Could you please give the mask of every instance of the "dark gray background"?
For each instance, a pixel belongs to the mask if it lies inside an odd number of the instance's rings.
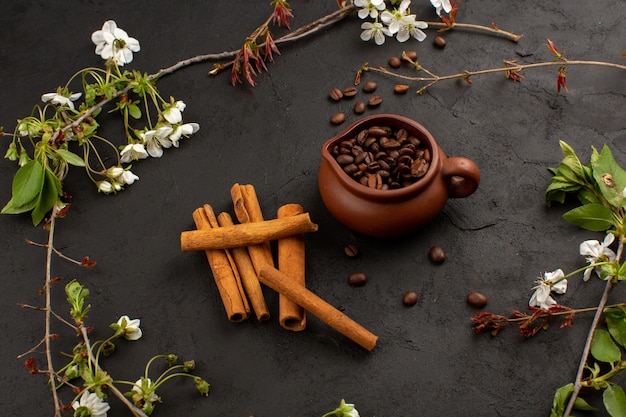
[[[207,76],[212,64],[197,64],[159,81],[161,94],[186,101],[185,122],[198,122],[202,130],[162,157],[133,164],[141,180],[115,197],[99,195],[80,169],[74,169],[65,184],[74,201],[68,217],[57,224],[56,247],[74,259],[88,255],[99,264],[87,271],[55,258],[53,275],[78,280],[90,288],[94,337],[107,337],[107,326],[124,313],[141,319],[145,335],[138,343],[122,343],[105,366],[115,378],[137,380],[148,357],[170,351],[197,362],[197,372],[213,385],[209,398],[199,398],[187,380],[174,382],[157,391],[163,400],[153,415],[222,415],[246,417],[317,416],[336,407],[341,398],[355,403],[362,416],[547,416],[555,389],[573,380],[591,316],[578,316],[572,329],[546,331],[527,341],[511,327],[495,338],[474,334],[469,319],[476,310],[465,304],[465,294],[474,289],[490,297],[486,310],[501,314],[526,306],[536,276],[560,267],[568,272],[585,264],[577,249],[582,240],[603,237],[566,224],[560,217],[567,207],[546,208],[543,195],[551,176],[547,170],[561,162],[560,138],[570,143],[586,163],[592,146],[610,145],[621,166],[626,165],[625,72],[597,67],[570,67],[568,74],[569,93],[556,94],[556,67],[524,71],[524,82],[513,83],[500,74],[473,77],[473,86],[457,81],[441,82],[422,95],[393,95],[394,79],[369,73],[365,79],[377,81],[384,102],[376,112],[399,113],[425,124],[447,154],[469,157],[481,168],[482,182],[475,195],[450,202],[440,217],[422,232],[397,240],[377,240],[355,234],[337,223],[323,206],[316,186],[321,144],[342,129],[328,123],[333,112],[345,111],[352,122],[351,102],[331,103],[326,96],[331,87],[349,87],[361,64],[382,65],[403,50],[417,49],[423,66],[441,75],[502,65],[503,58],[528,63],[552,60],[545,41],[550,37],[568,58],[623,62],[626,6],[623,0],[462,1],[457,21],[498,26],[525,35],[519,43],[462,29],[445,34],[449,45],[442,51],[431,46],[436,32],[429,29],[427,41],[401,44],[389,38],[382,48],[359,39],[361,21],[354,15],[312,37],[284,47],[255,87],[228,85],[228,74]],[[140,41],[142,49],[128,67],[151,73],[194,55],[238,49],[246,35],[269,16],[269,1],[104,2],[95,0],[70,2],[6,1],[0,19],[0,123],[10,132],[16,119],[27,116],[42,94],[54,90],[82,67],[101,64],[89,36],[110,18]],[[205,203],[230,212],[229,189],[234,182],[253,184],[268,218],[284,203],[302,203],[320,229],[306,238],[308,287],[380,337],[376,350],[367,352],[310,315],[306,332],[288,333],[277,324],[277,295],[265,288],[273,319],[262,325],[253,319],[236,325],[227,321],[203,253],[181,253],[179,233],[193,228],[191,211]],[[18,308],[18,303],[43,303],[38,294],[44,278],[44,250],[25,244],[25,238],[44,243],[46,232],[33,227],[28,216],[1,216],[2,276],[0,335],[1,381],[0,408],[6,416],[52,415],[52,404],[42,376],[30,376],[17,356],[38,342],[43,333],[43,314]],[[559,302],[574,308],[596,305],[604,286],[597,278],[585,284],[577,276]],[[295,28],[335,10],[336,1],[292,1]],[[2,200],[7,202],[16,165],[6,160],[0,161]],[[431,265],[426,255],[432,244],[444,247],[449,258],[442,266]],[[419,0],[411,9],[423,20],[437,19],[427,0]],[[366,271],[370,281],[362,288],[349,287],[346,277],[353,271]],[[68,352],[75,339],[65,327],[54,326],[64,337],[54,345]],[[400,301],[407,289],[419,292],[420,303],[408,309]],[[99,132],[110,138],[123,137],[114,117]],[[358,259],[346,259],[342,248],[353,242],[363,251]],[[67,314],[61,285],[53,294],[58,313]],[[129,415],[114,399],[110,416]],[[621,286],[611,296],[613,302],[624,300]]]

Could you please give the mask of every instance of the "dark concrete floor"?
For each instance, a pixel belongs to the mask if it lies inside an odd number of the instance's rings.
[[[625,71],[589,66],[572,66],[567,73],[568,92],[557,93],[557,67],[523,71],[524,80],[517,84],[498,74],[475,76],[471,86],[461,81],[442,81],[422,94],[393,94],[397,79],[369,72],[364,79],[377,81],[383,105],[366,113],[396,113],[415,119],[428,128],[448,155],[470,157],[481,169],[481,187],[468,198],[449,201],[442,214],[426,229],[401,239],[379,240],[352,232],[334,220],[322,203],[317,186],[321,145],[344,127],[328,123],[331,115],[342,110],[353,122],[352,102],[331,103],[326,95],[331,88],[350,86],[361,64],[386,65],[388,58],[405,50],[418,50],[420,64],[438,75],[498,67],[507,58],[530,64],[554,59],[544,44],[549,37],[569,59],[623,62],[626,6],[623,0],[571,0],[510,2],[468,0],[461,2],[457,21],[498,27],[525,35],[518,43],[465,29],[446,33],[447,47],[439,50],[431,43],[437,31],[428,29],[426,41],[401,44],[390,38],[382,47],[359,40],[361,21],[354,15],[306,39],[280,47],[281,53],[259,78],[257,87],[228,85],[228,74],[207,76],[212,64],[196,64],[160,80],[161,94],[186,101],[185,120],[199,122],[201,131],[161,158],[136,162],[132,168],[141,180],[113,198],[98,194],[81,170],[73,168],[65,187],[74,195],[69,216],[57,224],[56,248],[78,260],[87,255],[99,263],[87,271],[55,258],[53,275],[78,280],[91,289],[90,324],[95,327],[94,337],[105,337],[108,325],[124,313],[141,319],[144,337],[133,344],[121,344],[106,366],[113,376],[135,381],[152,355],[172,352],[197,361],[197,372],[213,386],[209,398],[198,398],[189,385],[176,382],[159,390],[163,401],[153,415],[216,415],[268,417],[320,416],[344,399],[354,403],[362,416],[548,416],[555,389],[573,380],[591,316],[577,316],[571,329],[546,331],[527,341],[512,328],[495,337],[474,334],[470,319],[477,310],[465,304],[466,294],[474,289],[488,296],[487,311],[504,314],[527,305],[535,277],[558,268],[570,271],[585,264],[577,249],[582,240],[603,237],[574,227],[560,219],[565,207],[546,208],[544,193],[550,178],[549,170],[563,158],[557,141],[566,140],[586,162],[593,147],[610,146],[622,167],[626,165]],[[102,64],[93,51],[90,34],[111,18],[141,42],[141,50],[128,67],[151,73],[194,55],[234,50],[269,13],[269,2],[189,1],[177,6],[159,0],[134,4],[96,1],[50,2],[23,1],[5,5],[0,21],[1,92],[0,123],[10,132],[16,119],[28,115],[42,93],[54,90],[82,67]],[[306,236],[307,287],[380,337],[376,348],[369,353],[311,315],[305,332],[293,333],[281,329],[277,321],[278,298],[270,288],[263,288],[273,317],[269,322],[230,323],[226,318],[204,254],[180,252],[180,232],[193,229],[192,211],[204,203],[231,212],[229,190],[234,182],[254,184],[266,217],[273,217],[281,204],[300,203],[320,229]],[[40,304],[44,272],[44,250],[25,244],[25,238],[45,243],[46,231],[33,227],[27,216],[0,216],[3,286],[0,297],[0,365],[2,372],[0,408],[5,416],[52,415],[52,403],[42,376],[30,376],[17,356],[31,348],[43,335],[43,314],[18,308],[18,303]],[[595,306],[602,292],[603,282],[574,279],[560,303],[573,307]],[[335,10],[335,1],[293,1],[293,29]],[[6,160],[0,163],[2,199],[8,200],[16,165]],[[448,257],[443,265],[431,265],[426,254],[433,244],[444,248]],[[427,0],[420,0],[411,8],[422,20],[437,20]],[[370,279],[364,287],[349,287],[346,277],[355,270],[366,272]],[[117,119],[104,119],[101,135],[122,138]],[[73,335],[60,325],[54,328],[64,336],[54,345],[67,352],[73,345]],[[407,289],[420,295],[418,304],[407,309],[400,300]],[[356,244],[362,256],[351,260],[342,253],[346,244]],[[54,299],[60,314],[66,314],[61,287],[55,287]],[[129,415],[116,402],[108,416]],[[611,295],[615,302],[623,301],[622,288]]]

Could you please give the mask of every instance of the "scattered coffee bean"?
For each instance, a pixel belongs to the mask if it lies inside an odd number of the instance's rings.
[[[336,161],[342,168],[347,175],[364,186],[379,190],[398,189],[413,184],[425,175],[431,162],[431,154],[428,148],[415,136],[411,134],[404,128],[396,129],[386,126],[371,126],[360,131],[355,136],[332,147],[330,151]]]
[[[430,248],[429,254],[430,260],[434,263],[439,264],[443,263],[446,259],[446,254],[444,250],[440,247],[438,246],[434,246]]]
[[[417,60],[418,56],[417,52],[415,51],[404,51],[402,55],[402,59],[407,62],[411,62],[411,61],[415,62]]]
[[[373,81],[367,81],[363,86],[363,92],[368,93],[373,93],[377,88],[377,83]]]
[[[359,272],[355,272],[351,274],[350,275],[348,281],[350,285],[358,287],[361,286],[365,285],[367,281],[367,277],[365,273]]]
[[[352,87],[352,86],[350,87],[346,87],[343,91],[343,95],[345,98],[349,98],[354,97],[357,93],[357,91],[356,87]]]
[[[335,124],[336,125],[342,124],[346,119],[346,117],[344,113],[340,112],[338,113],[336,113],[331,116],[331,123]]]
[[[394,86],[394,92],[398,94],[403,94],[409,91],[410,86],[405,84],[398,84]]]
[[[359,254],[360,253],[358,248],[353,244],[349,244],[344,248],[344,252],[348,257],[353,258],[357,257]]]
[[[443,48],[445,47],[447,43],[445,39],[441,36],[436,36],[433,40],[433,44],[438,48],[444,49]]]
[[[467,303],[474,307],[481,308],[482,308],[486,306],[488,300],[486,296],[478,292],[473,291],[467,294]]]
[[[353,109],[355,114],[362,114],[365,112],[366,108],[366,103],[362,102],[363,101],[359,101],[355,103]]]
[[[399,68],[401,65],[401,59],[395,56],[394,56],[390,58],[389,59],[388,63],[390,67],[395,68]]]
[[[402,301],[405,306],[414,306],[417,302],[419,298],[418,294],[414,291],[407,291],[403,296],[403,297]]]
[[[380,105],[381,104],[383,100],[381,96],[376,95],[371,97],[370,97],[368,101],[368,106],[372,107],[376,107]]]
[[[343,94],[341,90],[337,88],[334,88],[330,90],[329,94],[329,98],[334,101],[339,101],[343,98]]]

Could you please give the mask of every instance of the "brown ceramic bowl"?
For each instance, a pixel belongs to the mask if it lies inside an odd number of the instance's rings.
[[[390,114],[380,114],[362,118],[353,123],[340,133],[326,141],[322,147],[322,159],[318,179],[319,190],[325,206],[336,219],[349,228],[362,234],[374,237],[393,237],[410,234],[422,228],[434,220],[443,209],[448,199],[467,197],[476,190],[480,181],[480,170],[471,160],[461,157],[446,157],[428,130],[415,121],[402,116]],[[358,133],[374,126],[384,126],[396,129],[405,128],[409,134],[417,137],[430,153],[430,165],[425,175],[411,185],[400,188],[384,190],[372,188],[361,184],[346,173],[331,154],[331,150],[343,141],[356,137]]]

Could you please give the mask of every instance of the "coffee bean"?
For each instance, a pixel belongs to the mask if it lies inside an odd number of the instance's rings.
[[[395,56],[390,58],[389,59],[388,63],[390,67],[395,68],[399,68],[401,65],[401,59]]]
[[[363,92],[368,93],[373,93],[377,88],[377,83],[373,81],[367,81],[363,86]]]
[[[365,285],[368,279],[365,273],[361,272],[355,272],[351,274],[350,275],[348,279],[349,284],[353,286],[358,287]]]
[[[413,184],[426,174],[430,165],[430,154],[424,144],[418,139],[408,133],[406,129],[401,128],[395,130],[388,126],[375,125],[359,131],[356,136],[343,141],[329,150],[331,154],[347,175],[360,184],[373,189],[382,190],[402,188]]]
[[[447,43],[445,39],[441,36],[436,36],[433,40],[433,44],[438,48],[443,49],[446,45]]]
[[[362,114],[365,112],[366,108],[366,103],[362,102],[363,101],[359,101],[355,103],[353,109],[355,114]]]
[[[408,62],[412,61],[414,62],[417,60],[418,56],[417,52],[415,51],[405,51],[404,53],[403,51],[402,58],[403,60]]]
[[[346,98],[350,98],[355,96],[357,94],[357,90],[356,87],[350,86],[352,87],[348,87],[344,88],[343,92],[343,96]]]
[[[334,101],[339,101],[343,98],[343,94],[341,90],[337,88],[334,88],[330,90],[329,94],[329,98]]]
[[[348,257],[353,258],[357,257],[359,254],[360,253],[358,248],[353,244],[349,244],[344,248],[344,252]]]
[[[443,263],[446,259],[446,254],[444,250],[440,247],[438,246],[434,246],[430,248],[429,254],[430,260],[434,263],[439,264]]]
[[[481,308],[482,308],[486,306],[488,300],[486,296],[478,292],[473,291],[467,294],[467,303],[474,307]]]
[[[405,306],[413,306],[417,303],[419,298],[418,294],[414,291],[407,291],[403,296],[402,301]]]
[[[368,105],[371,107],[375,107],[379,106],[382,102],[383,100],[381,96],[376,95],[371,97],[370,97],[368,101]]]
[[[342,124],[346,119],[346,117],[344,113],[340,112],[338,113],[336,113],[331,116],[331,123],[337,125]]]
[[[398,94],[403,94],[409,91],[410,86],[405,84],[398,84],[394,86],[394,92]]]

